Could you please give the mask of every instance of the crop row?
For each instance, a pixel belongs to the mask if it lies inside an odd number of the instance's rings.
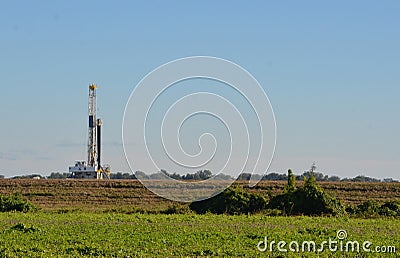
[[[182,205],[162,198],[154,194],[148,190],[137,180],[107,180],[103,181],[91,180],[17,180],[5,179],[0,181],[0,193],[4,194],[17,193],[21,193],[24,197],[44,210],[101,210],[105,211],[110,210],[133,211],[146,211],[150,212],[155,211],[164,210],[173,205]],[[345,204],[359,204],[367,200],[372,200],[382,203],[388,201],[400,199],[400,183],[366,183],[344,182],[322,182],[321,187],[328,193],[340,200]],[[245,182],[241,181],[234,184],[240,185],[247,191],[260,193],[266,197],[282,193],[286,182],[278,181],[263,181],[253,188],[248,188]],[[302,181],[297,184],[301,185]]]

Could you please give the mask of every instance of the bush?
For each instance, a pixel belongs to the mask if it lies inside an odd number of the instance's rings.
[[[349,207],[348,209],[350,214],[361,216],[400,216],[400,202],[398,201],[393,201],[385,202],[385,203],[381,205],[375,201],[368,200],[354,207]]]
[[[218,195],[208,199],[202,201],[194,202],[190,204],[189,208],[197,213],[202,214],[209,212],[217,214],[241,214],[254,213],[262,210],[266,208],[267,202],[264,197],[258,194],[248,193],[240,188],[228,188]]]
[[[305,181],[304,186],[296,189],[292,187],[283,194],[272,197],[267,206],[267,208],[272,209],[277,209],[282,210],[284,214],[289,215],[297,214],[310,215],[319,215],[326,214],[339,215],[345,213],[344,209],[340,202],[336,199],[325,193],[316,183],[315,177],[311,176]]]
[[[400,216],[400,201],[391,201],[384,203],[381,207],[380,214],[383,215],[396,216]]]
[[[356,213],[361,215],[377,215],[379,212],[380,211],[380,207],[378,203],[374,201],[368,200],[358,205],[356,209]]]
[[[33,204],[26,200],[21,196],[21,194],[8,195],[8,196],[0,194],[0,212],[16,211],[25,212],[36,210],[36,208]]]

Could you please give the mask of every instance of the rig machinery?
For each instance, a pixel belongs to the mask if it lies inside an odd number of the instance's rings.
[[[71,178],[92,179],[109,179],[111,172],[111,167],[108,165],[101,166],[101,136],[102,120],[96,118],[96,92],[97,86],[94,84],[89,84],[89,92],[88,127],[88,143],[87,150],[88,152],[87,161],[76,161],[75,166],[69,167],[69,171],[71,174]]]

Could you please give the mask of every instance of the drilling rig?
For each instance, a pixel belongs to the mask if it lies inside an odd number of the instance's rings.
[[[96,112],[96,91],[97,87],[94,83],[89,85],[89,90],[88,127],[88,143],[87,150],[88,152],[87,161],[76,161],[75,166],[69,167],[69,171],[71,174],[71,178],[92,179],[110,179],[111,169],[110,165],[101,165],[101,137],[102,119],[97,119]]]

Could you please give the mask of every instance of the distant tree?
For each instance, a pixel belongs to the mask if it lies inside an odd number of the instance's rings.
[[[286,174],[280,174],[273,172],[271,173],[269,173],[263,176],[262,180],[281,181],[286,181],[288,179]]]
[[[37,174],[33,174],[29,175],[17,176],[12,177],[12,179],[29,179],[44,178],[41,175]]]
[[[341,180],[340,177],[336,176],[332,176],[328,178],[328,181],[335,182],[339,182]]]
[[[68,177],[69,175],[69,173],[52,172],[47,178],[48,179],[63,179]]]
[[[0,175],[0,179],[4,179],[6,177],[4,175]]]
[[[233,180],[234,178],[232,176],[221,173],[220,173],[216,175],[215,174],[214,179],[219,180]]]
[[[149,177],[149,179],[158,180],[168,179],[167,178],[168,175],[164,173],[162,172],[164,171],[160,171],[160,172],[152,174]]]
[[[116,173],[111,173],[110,178],[111,179],[122,179],[122,173],[120,172]]]
[[[144,179],[142,180],[146,179],[150,179],[148,178],[150,177],[143,172],[141,171],[137,171],[134,173],[135,177],[135,178],[140,179]]]
[[[246,173],[242,173],[238,176],[237,180],[242,180],[249,181],[250,179],[257,180],[261,180],[263,177],[259,174]]]
[[[198,171],[200,178],[200,179],[204,180],[208,179],[212,177],[212,172],[209,170],[200,170],[202,171]]]
[[[237,180],[242,180],[249,181],[251,177],[251,174],[249,173],[242,173],[238,176]]]
[[[194,180],[194,174],[187,173],[186,175],[182,176],[182,179],[185,180]]]
[[[183,180],[204,180],[208,179],[212,177],[212,172],[209,170],[200,170],[193,174],[188,173],[180,178]]]
[[[178,180],[181,180],[183,178],[178,174],[177,173],[169,174],[167,172],[167,175],[171,178]]]
[[[361,175],[357,176],[350,180],[350,181],[357,182],[380,182],[380,180],[375,178],[368,177],[366,176]]]
[[[383,182],[397,182],[399,181],[392,179],[394,178],[385,178],[384,177]]]
[[[180,175],[174,172],[173,174],[168,173],[165,169],[161,169],[159,173],[160,174],[164,175],[170,178],[177,179],[175,180],[180,180],[183,178]],[[158,178],[160,175],[155,176]],[[152,177],[151,175],[150,177]],[[165,178],[164,176],[163,178]]]
[[[316,171],[317,167],[315,162],[313,162],[309,170],[304,172],[301,176],[297,176],[296,179],[300,180],[304,180],[304,179],[309,177],[310,176],[314,176],[316,179],[316,181],[329,181],[329,177],[328,175],[324,175],[322,172],[318,172]]]

